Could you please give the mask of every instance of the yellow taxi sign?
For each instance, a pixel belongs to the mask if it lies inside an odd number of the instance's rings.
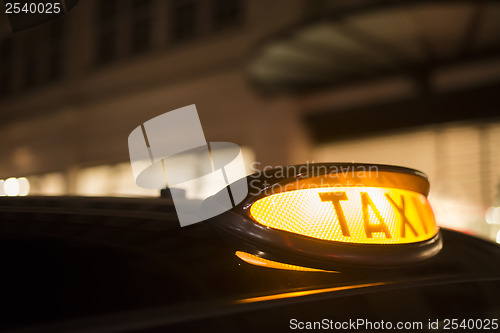
[[[297,189],[274,194],[262,198],[254,202],[250,208],[250,216],[257,222],[267,227],[298,234],[318,239],[345,243],[364,244],[404,244],[425,241],[435,236],[438,232],[438,228],[426,196],[421,193],[399,188],[395,188],[364,186],[332,186],[328,187]]]
[[[339,265],[388,266],[418,262],[428,259],[438,254],[442,247],[442,239],[427,197],[430,187],[427,177],[420,171],[403,167],[375,164],[353,163],[321,163],[291,166],[264,171],[247,177],[249,193],[242,203],[226,214],[222,214],[213,221],[213,226],[233,243],[239,245],[233,250],[251,254],[272,261],[274,266],[291,268],[282,264],[326,270],[338,270]],[[270,268],[269,262],[246,256],[242,260]]]

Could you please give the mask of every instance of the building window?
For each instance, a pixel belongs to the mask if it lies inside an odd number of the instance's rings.
[[[57,49],[52,49],[49,58],[48,69],[48,73],[47,77],[48,81],[55,81],[61,78],[63,73],[62,58],[63,60],[62,51],[63,50]]]
[[[151,36],[152,32],[152,8],[153,2],[150,0],[132,0],[132,21],[131,25],[132,32],[130,42],[130,47],[131,53],[135,54],[143,52],[149,49],[152,44],[152,40]]]
[[[12,77],[11,66],[12,68],[12,39],[8,38],[0,42],[0,97],[6,96],[10,93],[12,85],[11,81]]]
[[[116,45],[117,33],[113,28],[108,30],[102,31],[99,34],[97,44],[97,64],[106,64],[110,62],[115,59],[117,55]]]
[[[198,3],[194,0],[175,0],[171,2],[170,15],[170,37],[173,42],[180,42],[191,39],[196,35],[198,26]]]
[[[26,60],[23,87],[27,90],[34,88],[37,84],[38,72],[37,59],[33,54],[36,53],[32,51],[27,53],[31,54],[27,58]]]
[[[48,70],[47,77],[48,81],[53,81],[57,80],[62,77],[63,73],[64,49],[64,20],[61,18],[56,20],[51,24],[49,32],[49,57],[47,69]]]
[[[212,0],[211,9],[212,11],[211,16],[212,24],[215,29],[222,29],[230,27],[237,25],[242,21],[243,13],[243,0]]]
[[[114,60],[117,55],[117,28],[118,21],[117,4],[116,0],[105,0],[96,2],[97,6],[97,22],[96,27],[97,31],[96,50],[96,61],[99,65],[106,64]]]

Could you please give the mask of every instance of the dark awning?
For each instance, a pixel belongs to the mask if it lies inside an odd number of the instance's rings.
[[[288,29],[284,35],[276,36],[259,47],[248,68],[249,79],[263,92],[302,92],[326,86],[343,85],[361,80],[374,79],[394,75],[405,75],[416,81],[423,91],[429,89],[429,83],[435,71],[442,68],[475,62],[500,56],[500,1],[371,1],[347,8],[334,8],[292,29]]]

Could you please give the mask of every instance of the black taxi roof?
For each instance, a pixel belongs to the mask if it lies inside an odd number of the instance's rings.
[[[1,276],[4,307],[2,329],[55,330],[93,329],[118,330],[172,328],[216,328],[223,323],[236,328],[243,319],[248,328],[268,327],[286,328],[284,316],[298,315],[306,309],[315,309],[315,317],[325,312],[343,319],[363,311],[366,317],[379,315],[405,317],[425,314],[426,317],[471,312],[487,313],[499,310],[500,280],[500,247],[492,243],[454,231],[442,229],[444,248],[434,258],[415,264],[380,268],[339,266],[338,273],[290,271],[254,266],[235,257],[235,248],[220,238],[211,225],[210,220],[182,228],[178,224],[172,202],[168,199],[48,197],[4,198],[0,199],[0,222],[3,271]],[[404,310],[416,302],[424,304],[417,311]]]

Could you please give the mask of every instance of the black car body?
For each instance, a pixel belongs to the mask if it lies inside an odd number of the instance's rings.
[[[224,236],[224,232],[215,226],[217,218],[180,228],[171,199],[55,197],[35,197],[13,198],[3,197],[0,201],[0,226],[2,262],[2,330],[34,332],[69,331],[73,332],[144,331],[241,331],[248,332],[317,329],[355,331],[393,330],[436,331],[451,329],[470,331],[482,329],[497,331],[500,314],[500,249],[496,244],[452,230],[441,229],[442,249],[430,259],[406,264],[376,266],[342,263],[333,271],[293,271],[255,266],[238,258],[235,254],[245,244]]]

